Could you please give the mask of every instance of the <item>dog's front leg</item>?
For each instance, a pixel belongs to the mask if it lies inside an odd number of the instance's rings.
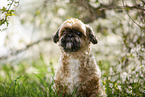
[[[101,92],[99,82],[99,78],[98,77],[94,77],[90,80],[86,81],[83,83],[81,83],[83,84],[79,86],[78,91],[78,95],[85,97],[100,97],[100,95],[99,95]]]

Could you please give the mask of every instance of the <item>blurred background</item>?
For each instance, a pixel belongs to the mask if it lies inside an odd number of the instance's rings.
[[[111,89],[110,93],[114,94],[115,89],[113,88],[116,83],[119,91],[123,90],[118,87],[125,83],[127,89],[126,92],[135,95],[140,95],[145,93],[144,87],[145,87],[145,48],[145,0],[1,0],[0,3],[0,77],[1,83],[8,78],[15,79],[16,76],[31,74],[42,74],[46,79],[50,78],[57,67],[59,58],[60,52],[58,45],[52,42],[52,37],[59,27],[66,19],[75,18],[82,20],[85,24],[89,24],[93,29],[97,38],[98,38],[99,42],[97,45],[91,45],[93,54],[94,54],[97,64],[99,65],[102,72],[102,77],[103,85],[107,85],[104,83],[109,80],[109,86]],[[132,85],[134,83],[138,83],[134,92],[133,89],[134,89]]]

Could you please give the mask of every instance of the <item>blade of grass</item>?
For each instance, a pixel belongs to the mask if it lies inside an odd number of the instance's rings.
[[[21,78],[23,75],[20,75],[22,76],[18,76],[14,81],[13,80],[7,92],[5,93],[8,94],[13,84],[17,82],[17,80]]]
[[[40,81],[45,88],[46,89],[45,93],[46,91],[46,96],[49,96],[47,94],[48,88],[46,82],[41,79],[41,77],[40,77],[36,74],[34,74]]]

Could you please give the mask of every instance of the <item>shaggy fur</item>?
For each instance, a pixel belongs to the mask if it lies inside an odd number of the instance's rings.
[[[77,19],[71,19],[66,21],[60,26],[60,27],[53,38],[53,40],[55,43],[59,42],[60,49],[62,54],[61,54],[60,58],[59,63],[60,64],[56,72],[55,77],[55,89],[58,90],[58,94],[62,93],[63,96],[68,96],[74,92],[75,90],[76,92],[75,96],[92,97],[101,96],[100,81],[100,77],[101,75],[100,70],[97,64],[96,63],[94,58],[90,52],[90,43],[97,44],[97,40],[93,33],[93,31],[89,26],[84,24],[84,23]]]

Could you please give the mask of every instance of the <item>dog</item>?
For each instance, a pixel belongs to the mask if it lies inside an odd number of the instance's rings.
[[[54,81],[54,86],[57,91],[58,94],[62,94],[63,97],[69,96],[75,94],[75,96],[88,97],[97,97],[102,95],[100,85],[100,81],[101,73],[99,68],[95,61],[95,59],[92,55],[91,53],[90,46],[91,43],[96,44],[98,43],[98,41],[94,34],[94,33],[91,27],[85,24],[80,20],[73,18],[66,20],[58,29],[53,37],[53,41],[54,43],[58,43],[59,46],[61,51],[61,54],[59,62],[60,64],[55,74]]]

